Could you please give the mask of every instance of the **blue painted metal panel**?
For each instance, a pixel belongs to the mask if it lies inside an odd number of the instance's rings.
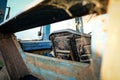
[[[52,44],[50,40],[49,41],[50,29],[50,25],[45,25],[47,26],[43,26],[43,40],[39,41],[20,41],[22,47],[24,51],[37,50],[46,49],[50,49],[52,46]]]
[[[0,19],[0,23],[3,22],[5,14],[6,7],[7,3],[7,0],[0,0],[0,12],[3,12],[1,13],[0,14],[1,14]]]
[[[22,41],[20,42],[22,47],[24,51],[35,50],[48,49],[50,49],[52,46],[51,41],[47,40],[43,40],[45,41]]]
[[[50,30],[50,25],[45,25],[47,26],[43,26],[43,40],[49,40]]]

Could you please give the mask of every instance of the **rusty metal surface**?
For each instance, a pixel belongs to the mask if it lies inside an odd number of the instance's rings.
[[[0,25],[0,31],[3,32],[16,32],[32,28],[40,26],[45,25],[56,22],[72,18],[79,16],[82,16],[87,14],[96,13],[100,14],[105,13],[106,13],[107,7],[107,5],[108,1],[106,0],[35,0],[37,1],[33,3],[27,8],[22,12],[14,17],[6,21]]]
[[[28,63],[26,63],[28,67],[32,73],[37,75],[39,78],[39,76],[42,77],[43,80],[97,80],[95,76],[93,68],[92,63],[91,64],[81,63],[69,61],[56,59],[54,58],[50,58],[43,56],[31,54],[30,53],[28,54],[27,52],[26,56],[27,54],[27,60],[26,62]]]
[[[27,54],[21,53],[22,56],[25,56],[25,59],[24,57],[27,66],[32,73],[43,79],[48,80],[98,80],[100,75],[100,63],[97,61],[100,60],[96,57],[93,62],[90,63],[90,64],[74,62],[70,61],[60,60],[52,58],[45,57],[37,55],[31,54]],[[1,45],[0,43],[0,50],[5,51],[3,55],[4,55],[4,56],[5,60],[9,61],[13,60],[14,61],[18,64],[16,60],[18,56],[16,58],[16,53],[18,54],[17,52],[13,51],[15,52],[12,51],[14,47],[12,43],[12,42],[9,41],[12,39],[8,39],[11,37],[9,36],[7,37],[2,37],[3,39],[4,40],[0,41]],[[14,40],[15,44],[15,47],[16,45],[18,49],[21,50],[21,49],[17,42],[15,41]],[[11,51],[10,54],[11,52],[10,56],[7,51]],[[9,46],[4,46],[2,45],[11,45]],[[20,71],[21,69],[21,65],[19,69]],[[7,48],[3,50],[2,50],[3,48]],[[10,58],[8,60],[7,56],[8,57]],[[13,38],[12,38],[13,40],[15,39]],[[6,55],[7,55],[6,58],[5,55]],[[11,47],[12,45],[13,47]],[[12,53],[12,57],[11,55]],[[18,59],[20,59],[19,57]]]
[[[9,80],[9,76],[5,66],[4,63],[4,62],[1,52],[0,53],[0,80]]]
[[[24,76],[29,73],[27,68],[25,64],[26,63],[24,63],[19,51],[18,52],[18,47],[16,46],[19,46],[15,37],[13,34],[3,34],[3,36],[0,36],[1,37],[0,42],[0,50],[4,60],[5,64],[11,80],[17,80],[21,77]]]
[[[52,42],[53,49],[55,54],[55,58],[56,57],[60,59],[65,59],[74,61],[74,60],[78,61],[78,56],[75,56],[78,54],[75,52],[76,51],[72,49],[72,45],[73,39],[72,41],[73,36],[78,34],[79,36],[80,34],[73,30],[69,29],[62,29],[64,30],[59,30],[54,32],[50,35],[50,39]]]
[[[59,30],[55,32],[54,32],[50,35],[50,39],[52,42],[53,49],[55,54],[57,58],[71,60],[80,62],[89,63],[91,58],[91,35],[83,33],[79,33],[73,30],[69,29],[68,30],[66,29],[62,29],[64,30]]]
[[[5,66],[0,70],[0,80],[10,80],[10,78],[9,77],[6,69]]]

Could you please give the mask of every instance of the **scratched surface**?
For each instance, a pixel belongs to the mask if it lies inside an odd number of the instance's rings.
[[[42,77],[43,80],[96,80],[95,76],[93,75],[95,75],[92,67],[92,64],[81,63],[69,61],[56,59],[54,58],[50,58],[43,56],[36,55],[32,54],[28,53],[30,54],[27,53],[26,55],[27,55],[26,63],[28,68],[29,68],[31,72],[39,77],[39,76]]]

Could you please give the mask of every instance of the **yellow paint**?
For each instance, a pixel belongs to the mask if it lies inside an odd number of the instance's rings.
[[[110,0],[109,6],[108,9],[108,13],[110,18],[109,21],[109,27],[107,29],[108,36],[107,41],[107,43],[104,56],[103,55],[103,60],[101,74],[101,80],[120,80],[120,0]]]

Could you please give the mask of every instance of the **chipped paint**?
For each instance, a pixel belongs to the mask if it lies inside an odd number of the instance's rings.
[[[46,80],[89,80],[87,79],[91,80],[95,80],[94,71],[93,73],[92,65],[84,63],[75,62],[64,60],[57,59],[55,58],[51,58],[43,56],[31,54],[29,53],[30,54],[25,54],[27,55],[27,59],[26,62],[27,66],[33,74],[36,74],[41,76]]]

